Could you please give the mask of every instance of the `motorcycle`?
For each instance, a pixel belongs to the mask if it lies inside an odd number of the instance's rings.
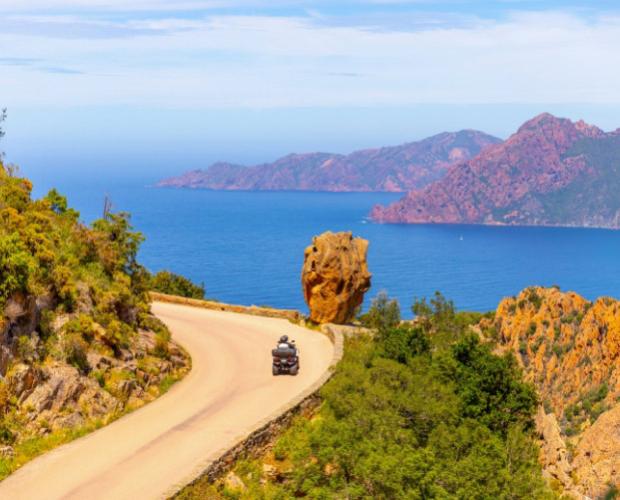
[[[294,345],[294,341],[291,341],[287,347],[278,347],[272,350],[272,356],[273,360],[272,365],[272,374],[275,376],[283,373],[287,373],[291,375],[297,375],[300,367],[299,358],[299,349]]]

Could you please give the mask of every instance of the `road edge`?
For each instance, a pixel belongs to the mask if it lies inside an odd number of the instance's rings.
[[[208,457],[195,468],[192,473],[166,491],[161,498],[166,499],[175,498],[185,487],[189,486],[206,477],[211,482],[221,477],[232,468],[237,460],[243,456],[257,456],[268,447],[281,432],[289,426],[295,416],[311,412],[320,405],[319,389],[332,378],[337,365],[343,357],[344,349],[344,333],[334,325],[322,325],[319,334],[327,335],[334,347],[332,358],[329,367],[317,381],[293,399],[256,424],[250,432],[238,437],[233,445],[219,450]]]
[[[303,317],[302,313],[296,310],[279,309],[275,308],[253,305],[249,306],[230,304],[209,300],[195,299],[172,295],[151,291],[149,294],[152,302],[160,302],[191,306],[200,308],[258,316],[285,319],[295,322],[301,321]]]

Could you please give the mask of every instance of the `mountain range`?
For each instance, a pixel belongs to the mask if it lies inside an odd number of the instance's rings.
[[[445,132],[420,141],[407,143],[403,145],[362,150],[346,155],[323,153],[291,154],[273,162],[248,167],[220,161],[203,170],[195,170],[158,182],[157,187],[175,187],[226,190],[291,190],[343,192],[366,191],[402,192],[422,188],[445,175],[451,165],[465,161],[475,156],[488,146],[500,143],[500,139],[476,130],[464,130],[453,133]]]
[[[505,142],[488,147],[470,160],[453,165],[444,177],[420,189],[413,190],[400,200],[387,207],[377,206],[371,211],[371,218],[378,222],[401,223],[452,223],[516,225],[579,226],[591,227],[620,228],[620,129],[609,133],[582,121],[574,122],[545,113],[526,122]]]

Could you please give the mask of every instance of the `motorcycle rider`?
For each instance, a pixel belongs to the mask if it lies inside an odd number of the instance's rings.
[[[289,337],[286,335],[284,335],[280,337],[278,344],[278,349],[294,349],[295,347],[293,343],[289,341]]]

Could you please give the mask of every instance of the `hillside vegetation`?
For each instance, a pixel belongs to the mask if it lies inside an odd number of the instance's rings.
[[[133,230],[127,213],[109,214],[89,227],[80,222],[78,212],[68,207],[66,199],[54,190],[38,201],[31,198],[31,182],[16,175],[16,170],[0,163],[0,478],[40,452],[107,422],[131,408],[139,406],[161,394],[188,368],[188,357],[171,341],[167,328],[150,314],[148,291],[151,281],[149,274],[137,261],[137,253],[143,236]]]
[[[478,314],[456,313],[452,304],[438,294],[430,303],[423,301],[414,304],[414,311],[421,319],[415,323],[399,325],[395,303],[382,297],[365,318],[378,327],[375,338],[365,336],[348,340],[344,357],[332,379],[322,389],[323,404],[312,418],[300,418],[279,438],[270,452],[258,460],[241,461],[227,478],[212,486],[204,481],[186,489],[178,496],[183,499],[213,498],[280,499],[299,497],[320,499],[473,498],[553,498],[542,478],[533,431],[537,398],[533,387],[521,381],[521,372],[512,354],[497,356],[468,329],[481,318]]]
[[[161,293],[196,299],[205,299],[205,290],[204,285],[197,285],[183,276],[165,270],[158,272],[152,276],[149,285],[151,290]]]

